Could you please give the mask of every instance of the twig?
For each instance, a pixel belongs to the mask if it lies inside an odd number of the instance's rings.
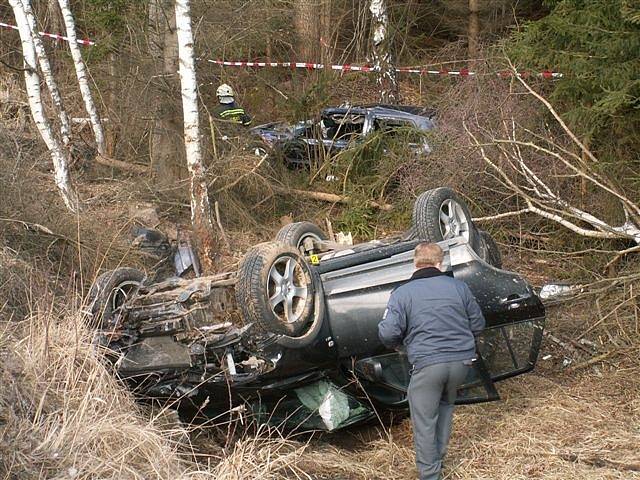
[[[640,296],[640,293],[625,300],[620,303],[608,313],[603,317],[586,330],[575,339],[578,341],[584,337],[588,333],[596,327],[604,322],[608,318],[617,311],[624,305],[635,299],[638,296]]]
[[[228,251],[232,250],[231,249],[229,241],[225,231],[222,225],[219,212],[219,205],[218,201],[214,201],[214,208],[216,220],[216,222],[220,231],[227,250]]]
[[[22,68],[14,66],[2,60],[0,60],[1,65],[2,64],[6,67],[12,70],[19,72],[29,72],[29,73],[33,72],[33,69],[29,67],[25,68]]]
[[[620,259],[620,258],[629,253],[640,251],[640,245],[639,245],[620,251],[615,255],[613,259],[608,262],[605,266],[603,270],[607,271],[606,270]]]
[[[266,154],[261,157],[259,162],[249,171],[243,174],[238,177],[232,182],[220,188],[213,193],[216,194],[234,187],[236,185],[244,178],[249,175],[255,173],[267,158],[269,154]]]
[[[0,221],[10,223],[16,223],[22,225],[29,230],[32,230],[64,240],[74,245],[81,246],[79,242],[69,237],[56,233],[52,231],[47,227],[40,224],[28,222],[20,220],[7,218],[0,218]]]
[[[517,74],[517,71],[511,60],[507,58],[508,63],[515,74],[515,78],[536,98],[545,105],[545,106],[564,130],[574,142],[594,163],[598,163],[598,159],[593,154],[577,137],[569,128],[552,106],[545,98],[532,89],[528,83],[521,76]]]
[[[625,351],[630,350],[630,348],[625,349],[615,349],[592,358],[586,361],[571,367],[566,370],[567,373],[570,373],[580,369],[582,369],[597,363],[601,362],[614,355],[621,354]]]

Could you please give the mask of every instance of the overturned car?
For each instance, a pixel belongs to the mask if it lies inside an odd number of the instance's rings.
[[[416,153],[429,153],[430,149],[424,134],[434,128],[434,111],[423,107],[374,104],[376,105],[328,107],[322,110],[318,120],[307,120],[292,124],[274,122],[253,127],[250,132],[259,137],[272,152],[282,157],[289,167],[299,168],[321,163],[327,158],[363,142],[376,133],[383,133],[388,136],[395,136],[401,133],[409,148]]]
[[[193,407],[201,412],[220,413],[241,405],[257,419],[296,428],[333,430],[370,419],[380,411],[406,412],[410,367],[402,351],[388,351],[378,340],[377,329],[391,291],[413,274],[413,249],[420,241],[437,241],[445,253],[444,269],[468,284],[482,309],[488,325],[479,338],[477,360],[459,391],[458,403],[472,403],[499,399],[495,382],[532,370],[536,362],[544,328],[545,309],[530,285],[517,274],[499,269],[499,252],[489,235],[476,229],[464,201],[449,188],[440,188],[423,193],[414,204],[413,225],[403,237],[378,240],[352,246],[334,244],[317,226],[305,221],[284,226],[273,242],[261,243],[248,251],[235,272],[189,279],[174,277],[155,283],[146,282],[143,272],[125,267],[100,275],[91,290],[93,326],[119,376],[141,396],[171,401],[185,408]]]

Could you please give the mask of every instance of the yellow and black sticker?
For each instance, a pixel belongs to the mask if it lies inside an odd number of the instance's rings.
[[[310,260],[311,264],[316,265],[318,265],[320,262],[320,257],[316,254],[311,254],[310,256]]]

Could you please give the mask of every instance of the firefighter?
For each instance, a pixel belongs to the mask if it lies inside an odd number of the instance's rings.
[[[218,98],[219,104],[216,109],[216,117],[219,119],[248,126],[252,121],[251,117],[247,114],[243,108],[236,104],[232,87],[226,84],[223,84],[218,87],[216,94]]]

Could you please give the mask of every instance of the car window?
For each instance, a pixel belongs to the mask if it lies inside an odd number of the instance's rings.
[[[322,117],[322,130],[324,138],[330,140],[345,140],[350,141],[362,136],[365,119],[364,115],[358,114],[340,113],[336,113]]]
[[[411,143],[420,144],[424,143],[424,132],[420,131],[412,121],[387,118],[376,118],[373,123],[373,128],[374,132],[380,132],[391,138],[400,140],[406,143]]]

